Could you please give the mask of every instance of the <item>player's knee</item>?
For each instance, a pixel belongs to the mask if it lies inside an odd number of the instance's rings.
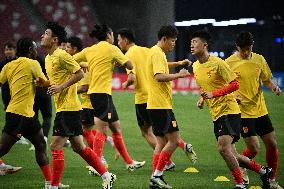
[[[84,146],[77,144],[78,145],[73,145],[71,146],[73,151],[74,151],[74,152],[79,154],[84,148]]]
[[[229,148],[223,145],[218,145],[218,152],[223,156],[229,153]]]

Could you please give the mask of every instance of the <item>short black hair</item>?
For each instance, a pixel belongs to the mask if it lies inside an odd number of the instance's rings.
[[[176,27],[171,25],[166,25],[168,26],[162,26],[159,31],[158,34],[158,39],[160,40],[163,38],[161,37],[172,38],[176,38],[178,35],[178,31]]]
[[[126,38],[131,42],[135,43],[135,35],[133,30],[128,28],[123,28],[117,31],[119,32],[117,32],[122,38]]]
[[[195,38],[199,38],[204,41],[208,43],[209,44],[211,44],[212,40],[211,41],[211,36],[209,32],[205,30],[197,30],[199,31],[195,31],[191,36],[191,39]]]
[[[237,35],[236,42],[235,42],[238,47],[242,48],[250,46],[254,44],[253,36],[250,32],[244,31],[242,32]]]
[[[5,43],[3,47],[5,48],[8,47],[6,48],[11,48],[16,49],[15,43],[14,43],[10,41],[9,41]]]
[[[18,40],[16,50],[17,48],[17,53],[16,53],[18,57],[26,57],[28,54],[31,46],[32,48],[34,44],[34,42],[32,38],[22,38]]]
[[[71,44],[72,47],[75,47],[79,50],[77,51],[82,51],[83,47],[82,41],[79,37],[73,36],[69,38],[68,37],[67,42]]]
[[[107,39],[107,34],[111,33],[112,31],[112,29],[108,26],[105,24],[100,25],[96,24],[94,25],[94,29],[90,32],[89,36],[93,38],[95,38],[99,41],[103,41]]]
[[[66,42],[67,34],[67,33],[64,27],[60,25],[56,22],[48,22],[46,25],[46,27],[52,31],[52,35],[57,37],[58,39],[58,44],[59,46],[62,42]]]

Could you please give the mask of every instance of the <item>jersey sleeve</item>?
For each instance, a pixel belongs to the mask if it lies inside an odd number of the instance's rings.
[[[218,66],[218,71],[221,76],[225,81],[227,83],[229,83],[235,79],[236,79],[236,74],[230,69],[228,64],[226,63],[224,62],[226,61],[221,60]]]
[[[156,54],[154,54],[151,58],[151,60],[153,68],[153,74],[155,75],[161,73],[166,73],[166,68],[163,61],[162,62],[163,58]]]
[[[129,58],[123,54],[119,48],[115,46],[114,45],[112,51],[113,57],[113,61],[114,61],[122,65],[124,65],[128,60],[129,62]]]
[[[47,79],[43,72],[39,62],[37,61],[33,61],[32,64],[32,70],[34,78],[36,79],[40,77],[45,80],[47,80]]]
[[[79,52],[74,55],[73,56],[74,60],[78,62],[78,63],[83,62],[87,62],[87,57],[86,59],[85,53],[86,49],[83,49],[83,50]]]
[[[260,78],[262,81],[266,81],[270,79],[271,79],[272,75],[272,73],[264,57],[262,55],[261,68]]]
[[[66,52],[67,53],[63,53],[60,57],[60,60],[61,66],[68,70],[72,73],[74,73],[81,69],[80,65],[75,60],[71,55]]]

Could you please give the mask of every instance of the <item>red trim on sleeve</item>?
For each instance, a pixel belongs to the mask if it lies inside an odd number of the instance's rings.
[[[213,96],[214,97],[218,97],[226,95],[232,93],[234,91],[238,90],[239,88],[239,82],[235,80],[234,80],[230,82],[229,85],[226,86],[221,89],[218,89],[212,92]]]

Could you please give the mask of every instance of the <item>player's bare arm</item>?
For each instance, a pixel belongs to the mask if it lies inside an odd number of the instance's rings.
[[[155,77],[157,80],[157,81],[161,82],[165,82],[172,81],[179,78],[183,78],[188,76],[191,74],[187,71],[189,70],[183,69],[181,69],[178,73],[172,74],[159,73],[155,75]]]
[[[189,66],[193,63],[187,59],[185,59],[180,61],[174,62],[168,62],[168,67],[170,68],[174,68],[178,66]]]
[[[280,96],[281,92],[282,92],[279,86],[274,83],[270,78],[269,80],[265,81],[263,81],[264,85],[269,89],[271,89],[274,94],[278,96]]]
[[[134,84],[134,83],[136,79],[136,78],[135,74],[131,73],[129,73],[128,76],[127,80],[122,84],[123,89],[127,89],[130,85]]]

